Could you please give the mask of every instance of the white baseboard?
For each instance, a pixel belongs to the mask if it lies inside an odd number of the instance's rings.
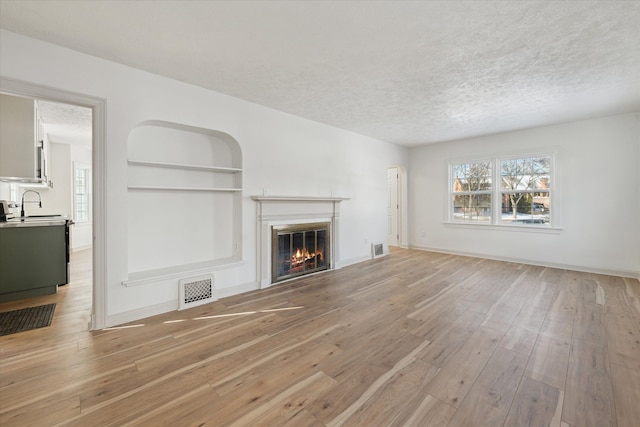
[[[175,300],[155,305],[129,311],[106,316],[105,323],[105,328],[113,327],[127,323],[138,321],[144,323],[143,319],[154,316],[178,310],[179,306],[179,300]],[[242,284],[214,290],[215,294],[216,300],[259,289],[257,282],[250,282]]]
[[[139,323],[145,323],[141,320],[143,319],[165,313],[178,310],[178,300],[176,300],[138,309],[106,316],[105,321],[105,328],[112,327],[135,321],[142,321]]]
[[[247,292],[260,289],[258,282],[249,282],[224,288],[216,289],[215,290],[216,299],[220,299],[225,298]]]
[[[349,259],[350,260],[345,260],[337,261],[335,267],[336,270],[339,269],[352,265],[362,262],[367,261],[372,259],[372,255],[367,255],[369,256],[365,256]]]
[[[632,278],[640,280],[640,271],[624,270],[612,269],[600,267],[575,265],[559,263],[553,263],[510,257],[505,257],[462,251],[454,251],[445,249],[421,246],[419,245],[411,245],[410,248],[413,249],[433,252],[488,259],[500,261],[511,262],[553,268],[563,269],[591,273],[615,276]]]

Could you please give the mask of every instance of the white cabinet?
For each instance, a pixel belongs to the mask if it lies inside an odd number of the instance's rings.
[[[48,149],[44,132],[44,126],[38,114],[37,101],[33,99],[14,96],[4,94],[0,94],[0,181],[18,182],[25,186],[35,183],[42,184],[48,182],[48,159],[47,155]]]
[[[29,179],[36,179],[36,119],[35,100],[3,94],[0,94],[0,177],[4,178]]]

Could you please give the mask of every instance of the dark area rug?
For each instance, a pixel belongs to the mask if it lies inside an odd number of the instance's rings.
[[[44,327],[50,326],[54,312],[56,303],[5,312],[0,313],[0,336],[8,335],[16,333]]]

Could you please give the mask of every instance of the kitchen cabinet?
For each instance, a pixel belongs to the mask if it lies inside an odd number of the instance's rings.
[[[31,221],[11,221],[0,224],[0,302],[42,295],[53,294],[57,292],[57,286],[68,283],[68,224],[65,219],[53,220],[41,220],[35,219]]]
[[[36,124],[35,101],[32,99],[0,94],[0,176],[16,178],[34,178],[36,165]]]
[[[33,183],[47,183],[47,153],[42,120],[38,116],[36,100],[4,94],[0,94],[0,181],[17,182],[26,184]]]

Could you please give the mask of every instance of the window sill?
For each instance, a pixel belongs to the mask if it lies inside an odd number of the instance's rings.
[[[456,228],[479,229],[498,231],[525,232],[549,234],[560,234],[563,228],[557,227],[534,225],[501,225],[478,223],[468,223],[448,222],[446,221],[442,223],[446,227]]]

